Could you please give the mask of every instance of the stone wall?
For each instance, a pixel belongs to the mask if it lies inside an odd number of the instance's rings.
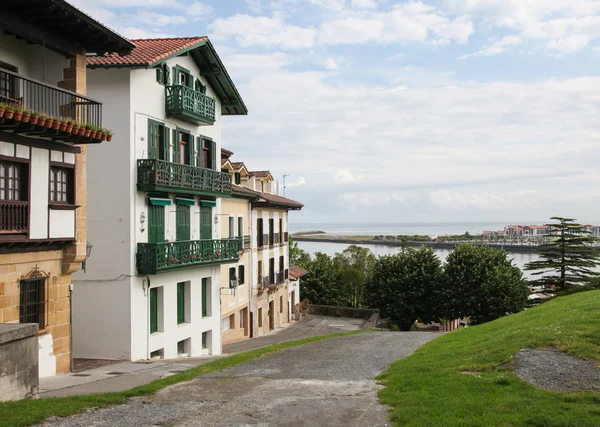
[[[340,317],[359,318],[367,320],[370,320],[374,314],[379,315],[379,309],[365,309],[346,307],[334,306],[314,305],[310,305],[309,313],[312,314],[328,316]]]
[[[269,325],[269,303],[273,301],[274,311],[274,330],[288,322],[288,308],[287,310],[288,299],[287,280],[286,283],[278,286],[274,289],[265,290],[259,293],[255,296],[256,300],[256,310],[254,314],[254,336],[260,336],[268,333],[271,329]],[[259,323],[259,315],[262,311],[262,321]]]
[[[45,280],[45,313],[41,328],[38,334],[41,342],[40,351],[45,363],[40,366],[40,377],[70,372],[70,351],[71,347],[70,328],[70,294],[71,274],[63,275],[62,270],[63,253],[60,249],[54,251],[34,252],[0,255],[0,323],[19,323],[20,291],[20,280],[37,267],[41,271],[50,275]],[[44,344],[51,341],[51,348]]]
[[[38,391],[38,341],[36,336],[38,328],[37,324],[0,324],[0,401],[17,400],[34,396]]]

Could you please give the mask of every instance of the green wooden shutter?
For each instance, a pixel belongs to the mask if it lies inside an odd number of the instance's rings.
[[[200,206],[200,239],[212,239],[212,208],[209,206]]]
[[[244,265],[240,265],[238,268],[239,272],[238,275],[239,285],[243,285],[245,282],[245,267]]]
[[[176,240],[181,241],[190,240],[190,207],[186,205],[176,205]]]
[[[173,157],[172,162],[174,163],[178,163],[180,162],[179,155],[179,144],[178,131],[174,128],[172,132],[173,152]]]
[[[170,154],[170,128],[166,127],[164,129],[164,137],[163,156],[164,160],[168,162],[171,161]]]
[[[163,66],[163,76],[165,86],[170,84],[170,70],[167,64],[165,63],[161,66]]]
[[[177,284],[177,324],[185,323],[185,283],[181,282]]]
[[[210,169],[217,170],[218,170],[216,163],[216,144],[214,140],[212,140],[211,139],[210,144],[211,165]]]
[[[148,159],[158,159],[158,133],[159,135],[158,127],[158,123],[148,120],[148,134],[147,138],[148,152]]]
[[[202,158],[203,152],[202,139],[199,135],[196,139],[196,147],[197,149],[196,162],[195,166],[200,167],[202,166]]]
[[[165,241],[164,227],[165,221],[165,210],[164,206],[149,205],[148,216],[148,243],[159,243]]]
[[[207,289],[208,285],[207,280],[208,279],[204,278],[202,280],[202,317],[206,317],[208,315],[207,304]]]
[[[151,288],[150,291],[150,333],[154,333],[158,331],[158,288]]]

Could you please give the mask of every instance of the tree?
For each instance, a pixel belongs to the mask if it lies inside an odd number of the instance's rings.
[[[536,249],[542,259],[525,264],[525,270],[536,271],[533,275],[541,277],[533,282],[543,285],[556,285],[561,289],[576,283],[586,282],[595,277],[600,277],[599,273],[591,270],[600,264],[600,254],[593,244],[598,240],[590,234],[584,226],[575,223],[575,219],[556,217],[551,217],[558,222],[547,224],[550,231],[547,242]]]
[[[289,243],[289,249],[290,265],[295,265],[303,268],[308,269],[311,261],[310,255],[305,251],[299,248],[297,242],[294,242],[290,235],[288,245]]]
[[[525,307],[529,293],[529,289],[520,269],[512,264],[512,260],[508,258],[508,253],[491,247],[462,244],[452,251],[447,258],[444,267],[444,277],[440,288],[441,314],[446,319],[456,319],[464,317],[469,317],[471,323],[476,324],[484,323],[506,315],[520,311]]]
[[[333,260],[335,265],[338,270],[343,289],[343,295],[346,301],[346,305],[357,308],[363,306],[364,292],[366,284],[371,277],[376,258],[369,249],[350,244],[342,253],[337,253]]]
[[[398,254],[379,257],[374,266],[372,279],[366,288],[366,299],[370,307],[379,308],[382,316],[400,321],[401,330],[408,330],[417,319],[425,323],[429,323],[438,319],[438,308],[440,304],[436,293],[442,273],[441,262],[431,248],[422,247],[418,250],[411,249]]]
[[[339,273],[333,262],[332,258],[322,252],[316,252],[314,260],[310,261],[309,265],[305,267],[309,273],[302,279],[301,294],[301,299],[307,299],[314,304],[339,306],[344,305],[343,291]]]

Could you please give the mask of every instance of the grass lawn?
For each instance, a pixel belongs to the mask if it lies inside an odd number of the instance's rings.
[[[554,347],[580,358],[600,360],[600,291],[591,291],[557,298],[532,309],[482,325],[454,331],[428,343],[410,357],[393,363],[379,378],[386,387],[380,391],[380,401],[393,407],[393,419],[398,426],[410,426],[600,426],[600,392],[583,392],[559,393],[539,390],[514,375],[511,370],[513,355],[522,348]],[[475,375],[461,372],[474,371]]]
[[[279,343],[220,359],[162,379],[156,380],[146,385],[137,387],[123,392],[116,392],[55,398],[29,399],[12,402],[0,402],[0,427],[8,427],[27,426],[38,423],[51,416],[67,416],[79,413],[88,408],[98,408],[116,404],[124,404],[128,398],[138,396],[152,394],[163,388],[182,382],[191,380],[201,375],[238,365],[264,355],[295,346],[323,340],[329,338],[360,333],[365,331],[353,331],[306,338],[294,341]]]

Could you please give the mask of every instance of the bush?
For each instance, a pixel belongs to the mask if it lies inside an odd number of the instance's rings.
[[[399,332],[400,330],[399,326],[397,324],[393,324],[392,328],[390,329],[395,332]]]

